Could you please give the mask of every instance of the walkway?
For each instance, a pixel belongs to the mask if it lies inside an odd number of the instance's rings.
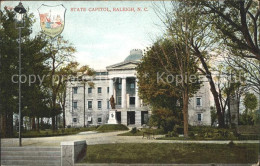
[[[142,138],[142,136],[116,136],[119,134],[126,132],[126,131],[111,132],[105,133],[98,133],[93,131],[89,131],[87,132],[83,132],[76,135],[61,136],[51,137],[26,138],[23,138],[22,141],[23,146],[60,146],[60,143],[64,141],[85,140],[86,140],[88,145],[99,144],[103,144],[124,143],[207,143],[222,144],[226,144],[230,142],[231,141],[204,141],[182,140],[162,140],[150,139]],[[5,147],[10,146],[18,146],[18,139],[16,138],[10,138],[8,139],[2,139],[1,141],[1,145]],[[257,140],[248,141],[244,140],[246,141],[234,141],[234,143],[259,143],[259,141]],[[161,136],[157,136],[155,137],[159,137]]]

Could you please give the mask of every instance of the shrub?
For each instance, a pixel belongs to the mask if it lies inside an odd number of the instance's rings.
[[[176,125],[175,124],[173,131],[177,132],[179,134],[184,134],[184,128],[182,126]]]
[[[131,129],[133,130],[129,131],[133,134],[137,133],[137,128],[135,127]]]
[[[174,132],[176,131],[173,131],[169,132],[164,136],[169,137],[178,137],[178,133]]]
[[[228,144],[228,145],[230,148],[235,146],[234,142],[231,140]]]
[[[188,135],[190,138],[194,138],[195,136],[194,132],[189,132]]]

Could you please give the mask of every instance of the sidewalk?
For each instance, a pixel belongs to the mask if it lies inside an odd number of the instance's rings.
[[[85,140],[86,140],[88,145],[103,144],[127,143],[192,143],[213,144],[227,144],[231,141],[227,140],[221,141],[207,141],[203,140],[199,141],[193,140],[162,140],[150,139],[142,138],[142,136],[116,136],[127,131],[123,131],[104,133],[99,133],[91,131],[89,132],[83,132],[76,135],[63,136],[49,137],[27,138],[23,138],[22,141],[23,146],[60,146],[60,143],[64,141]],[[18,138],[11,138],[9,139],[1,139],[1,146],[5,147],[12,146],[18,146]],[[232,141],[235,143],[252,143],[257,144],[260,142],[257,140],[242,140],[240,141]],[[157,136],[155,137],[159,137],[161,136]]]

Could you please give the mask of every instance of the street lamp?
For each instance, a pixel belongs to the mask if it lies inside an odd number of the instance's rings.
[[[19,146],[22,146],[21,133],[21,77],[20,79],[21,75],[21,29],[24,28],[25,21],[24,20],[24,16],[26,12],[26,10],[23,6],[21,2],[20,1],[19,5],[14,8],[14,10],[16,13],[16,17],[15,28],[18,29],[19,29]]]

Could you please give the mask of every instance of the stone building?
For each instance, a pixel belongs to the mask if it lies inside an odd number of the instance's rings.
[[[106,67],[106,70],[102,70],[96,71],[96,75],[92,77],[88,76],[83,76],[81,81],[75,80],[67,83],[66,110],[65,109],[66,124],[67,126],[78,127],[86,126],[91,125],[97,125],[109,123],[120,123],[126,125],[140,126],[147,123],[152,111],[140,99],[138,95],[138,88],[135,68],[142,58],[142,51],[138,49],[134,49],[130,51],[130,55],[122,62]],[[195,96],[191,99],[190,104],[189,116],[190,124],[195,125],[210,125],[210,116],[209,90],[208,83],[206,83]],[[113,95],[115,102],[115,109],[111,109],[109,98]],[[87,83],[83,82],[94,82],[94,87],[92,87]]]

